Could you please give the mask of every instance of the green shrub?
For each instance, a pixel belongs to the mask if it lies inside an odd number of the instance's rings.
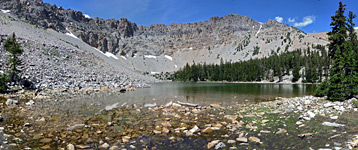
[[[358,100],[354,100],[352,101],[353,103],[353,107],[354,107],[358,108]]]
[[[7,87],[6,85],[7,81],[7,79],[6,75],[0,75],[0,92],[2,92],[6,91]]]

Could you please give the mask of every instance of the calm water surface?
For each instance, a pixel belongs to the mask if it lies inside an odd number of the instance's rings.
[[[152,104],[163,105],[170,102],[177,102],[177,101],[193,103],[201,105],[207,105],[217,103],[224,105],[228,105],[236,103],[253,103],[272,99],[276,97],[293,97],[309,95],[313,94],[318,85],[305,85],[283,84],[254,84],[232,83],[189,83],[174,82],[170,83],[159,83],[151,84],[151,88],[144,88],[124,93],[97,93],[89,95],[84,95],[68,99],[55,101],[49,101],[37,102],[37,106],[41,108],[33,114],[40,116],[46,114],[60,115],[60,121],[65,122],[74,122],[68,124],[74,124],[79,122],[83,119],[88,117],[102,110],[106,107],[114,104],[131,106],[133,104],[140,107],[146,104]],[[79,119],[79,121],[75,121],[74,117]]]
[[[130,99],[131,102],[137,102],[137,104],[146,103],[150,103],[157,102],[158,104],[162,104],[166,102],[175,101],[180,101],[194,103],[203,105],[208,104],[217,103],[228,104],[245,102],[257,102],[275,98],[276,97],[293,97],[310,95],[314,94],[315,91],[318,85],[309,85],[287,84],[262,84],[240,83],[189,83],[173,82],[171,83],[160,83],[152,84],[151,88],[140,89],[136,91],[127,93],[123,97]]]

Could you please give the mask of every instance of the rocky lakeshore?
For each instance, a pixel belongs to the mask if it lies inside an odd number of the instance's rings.
[[[44,103],[44,101],[63,101],[70,104],[71,94],[60,96],[43,92],[34,97],[34,93],[28,92],[21,96],[7,95],[1,101],[2,118],[0,123],[2,134],[1,140],[2,148],[19,149],[142,149],[165,149],[169,148],[184,149],[352,149],[357,148],[358,115],[357,100],[353,99],[342,102],[330,102],[321,98],[312,97],[282,98],[276,98],[276,100],[249,104],[239,104],[228,106],[213,104],[205,106],[181,102],[171,102],[165,105],[145,105],[141,107],[134,105],[118,104],[104,109],[88,117],[83,113],[75,114],[71,112],[51,111],[51,103]]]

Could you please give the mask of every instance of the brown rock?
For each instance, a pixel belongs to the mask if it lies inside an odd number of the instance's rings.
[[[287,131],[288,130],[284,129],[279,128],[279,131],[275,133],[278,134],[286,133]]]
[[[169,122],[165,121],[167,122],[163,122],[160,124],[164,127],[171,127],[172,126]]]
[[[213,130],[210,128],[212,127],[208,127],[206,128],[201,132],[206,133],[211,133]]]
[[[117,146],[113,146],[108,150],[119,150],[119,147]]]
[[[170,132],[167,128],[163,128],[162,132],[163,130],[163,134],[164,133],[168,134]]]
[[[42,146],[41,149],[47,149],[51,148],[50,145],[44,145],[46,146]]]
[[[39,141],[42,143],[49,143],[53,140],[49,138],[45,138]]]
[[[214,146],[220,142],[220,140],[213,140],[215,141],[210,141],[212,142],[208,143],[207,148],[210,149]]]
[[[245,137],[240,137],[235,140],[242,143],[247,143],[248,141],[249,140]]]
[[[217,104],[210,104],[210,106],[216,108],[221,107],[221,105]]]
[[[260,139],[256,137],[249,137],[249,140],[252,142],[260,143]]]
[[[152,131],[156,134],[161,134],[161,131],[155,130]]]
[[[90,148],[90,146],[81,144],[82,145],[76,145],[77,148],[81,149],[85,149]]]
[[[269,131],[261,130],[260,133],[271,133],[271,131]]]

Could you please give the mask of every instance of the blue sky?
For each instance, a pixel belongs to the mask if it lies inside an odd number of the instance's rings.
[[[338,8],[338,4],[340,0],[43,0],[45,2],[66,8],[70,8],[81,11],[85,14],[87,14],[92,17],[98,17],[106,19],[116,18],[114,19],[126,18],[140,25],[163,24],[196,22],[209,20],[210,17],[215,16],[219,16],[221,17],[232,13],[250,17],[259,22],[266,22],[270,19],[275,19],[281,22],[298,28],[306,32],[326,32],[330,30],[330,18]],[[343,4],[347,4],[347,11],[353,11],[354,13],[358,13],[358,0],[342,0]],[[354,22],[358,25],[358,19]]]

